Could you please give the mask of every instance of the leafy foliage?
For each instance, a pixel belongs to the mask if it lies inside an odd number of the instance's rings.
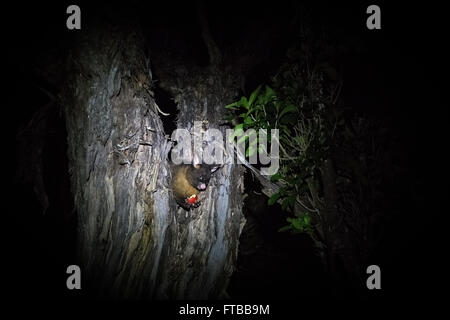
[[[227,106],[235,128],[235,136],[240,136],[247,129],[279,129],[280,163],[279,171],[270,177],[270,181],[278,185],[278,192],[269,196],[268,205],[280,204],[283,210],[290,212],[286,225],[278,230],[310,234],[323,258],[326,254],[324,248],[333,247],[333,241],[340,244],[342,252],[352,252],[343,258],[349,263],[346,267],[356,274],[359,267],[354,261],[364,264],[381,238],[382,226],[386,219],[384,203],[387,196],[381,191],[395,182],[388,182],[394,175],[390,159],[393,143],[383,125],[355,112],[344,108],[338,104],[341,85],[337,72],[333,65],[333,47],[325,41],[303,41],[288,52],[289,61],[282,65],[269,85],[260,85],[249,96]],[[332,161],[335,175],[331,178],[337,199],[332,200],[326,197],[324,173],[327,161]],[[250,144],[246,150],[246,157],[255,152],[255,145]],[[329,219],[329,207],[335,208],[335,219]],[[244,136],[240,142],[249,140]]]
[[[303,46],[289,52],[290,61],[283,65],[277,74],[273,77],[271,85],[259,86],[250,94],[249,98],[243,97],[238,101],[226,106],[232,113],[236,125],[233,138],[240,135],[249,128],[267,130],[271,128],[279,129],[279,143],[281,151],[280,166],[279,172],[271,177],[271,181],[275,182],[281,186],[278,192],[270,197],[268,201],[269,206],[279,201],[283,209],[296,213],[297,217],[288,219],[289,226],[292,230],[303,231],[311,230],[311,221],[309,214],[318,210],[320,203],[311,203],[318,200],[317,194],[310,195],[319,191],[310,189],[315,185],[319,185],[320,175],[319,171],[321,163],[327,158],[331,148],[335,131],[339,123],[340,114],[334,106],[336,99],[336,93],[339,89],[339,82],[324,81],[325,73],[334,70],[330,65],[322,61],[313,61],[314,52],[311,48]],[[255,151],[255,144],[250,144],[246,150],[246,156],[252,155]],[[241,142],[245,141],[245,136]]]
[[[325,266],[331,268],[341,264],[346,274],[352,274],[356,278],[360,277],[374,250],[381,241],[385,223],[390,219],[386,211],[393,210],[386,200],[398,193],[395,181],[402,169],[393,165],[391,157],[395,154],[395,138],[381,121],[374,121],[369,115],[341,107],[339,100],[341,85],[339,74],[335,66],[335,57],[340,55],[339,46],[324,38],[309,38],[306,31],[301,36],[297,45],[287,52],[288,61],[281,66],[269,85],[259,85],[249,96],[227,106],[230,112],[230,121],[236,125],[234,138],[250,128],[267,130],[274,128],[279,129],[280,163],[279,171],[270,177],[270,181],[278,186],[277,192],[269,196],[268,205],[278,204],[289,213],[286,226],[280,228],[279,232],[307,233],[312,239]],[[255,153],[255,144],[247,146],[246,157]],[[244,136],[239,142],[247,142],[248,138]],[[332,259],[338,259],[340,263],[333,263]],[[386,194],[390,187],[391,195]],[[354,283],[360,283],[360,278]]]
[[[290,231],[293,233],[298,233],[305,232],[310,233],[312,232],[311,219],[308,215],[304,215],[304,216],[295,218],[289,217],[286,219],[289,224],[279,229],[279,231],[283,232],[286,231]]]

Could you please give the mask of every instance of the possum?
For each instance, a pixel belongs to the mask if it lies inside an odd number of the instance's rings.
[[[198,197],[199,192],[206,190],[212,174],[214,172],[219,168],[215,165],[208,165],[204,164],[200,165],[182,164],[184,165],[176,165],[172,167],[172,189],[175,200],[180,206],[187,210],[198,207],[200,204]]]

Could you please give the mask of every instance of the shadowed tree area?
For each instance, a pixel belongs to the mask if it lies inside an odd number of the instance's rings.
[[[447,170],[442,154],[446,116],[442,98],[440,35],[435,10],[423,11],[428,28],[407,24],[406,16],[419,14],[415,8],[382,7],[382,30],[368,30],[365,25],[367,5],[344,6],[291,1],[269,5],[231,1],[213,5],[207,1],[155,4],[139,1],[113,5],[81,4],[82,29],[70,31],[65,27],[65,4],[44,8],[36,4],[21,15],[22,28],[11,29],[4,38],[7,49],[7,134],[14,165],[6,174],[12,185],[7,195],[12,205],[7,214],[7,289],[13,297],[72,299],[98,298],[167,300],[172,299],[351,299],[355,301],[392,301],[397,295],[415,298],[425,289],[434,294],[434,282],[443,275],[440,202],[445,190],[439,183]],[[241,134],[248,129],[262,130],[279,129],[279,172],[266,177],[260,174],[261,164],[225,164],[213,173],[205,191],[199,193],[199,206],[186,210],[175,201],[172,176],[177,172],[169,154],[176,144],[171,135],[175,128],[194,130],[194,121],[201,122],[201,131],[233,129],[238,141],[248,142],[244,148],[247,158],[262,149]],[[72,264],[81,266],[83,291],[66,290],[66,267]],[[382,291],[367,290],[367,266],[378,265],[382,271]],[[34,263],[33,272],[39,275],[36,286],[29,288],[25,275]],[[17,5],[8,9],[14,15],[19,15]]]

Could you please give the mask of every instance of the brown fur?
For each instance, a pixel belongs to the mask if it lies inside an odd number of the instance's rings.
[[[212,172],[216,171],[219,166],[203,165],[199,165],[195,166],[189,165],[172,166],[172,189],[175,200],[181,206],[189,210],[190,208],[199,206],[199,201],[192,203],[187,203],[187,199],[193,195],[198,195],[202,190],[197,189],[201,183],[207,186],[210,180]]]
[[[172,183],[174,195],[177,200],[181,200],[183,201],[187,198],[193,195],[198,195],[199,191],[195,188],[192,185],[188,180],[188,174],[189,166],[181,166],[176,168],[173,176]]]

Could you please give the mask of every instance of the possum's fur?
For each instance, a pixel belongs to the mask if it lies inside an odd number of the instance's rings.
[[[217,170],[218,166],[204,164],[195,166],[183,164],[184,165],[177,165],[172,167],[172,187],[174,198],[179,205],[188,210],[194,207],[198,207],[200,203],[198,202],[191,204],[187,202],[188,198],[194,195],[198,195],[200,192],[205,190],[210,180],[212,173]]]

